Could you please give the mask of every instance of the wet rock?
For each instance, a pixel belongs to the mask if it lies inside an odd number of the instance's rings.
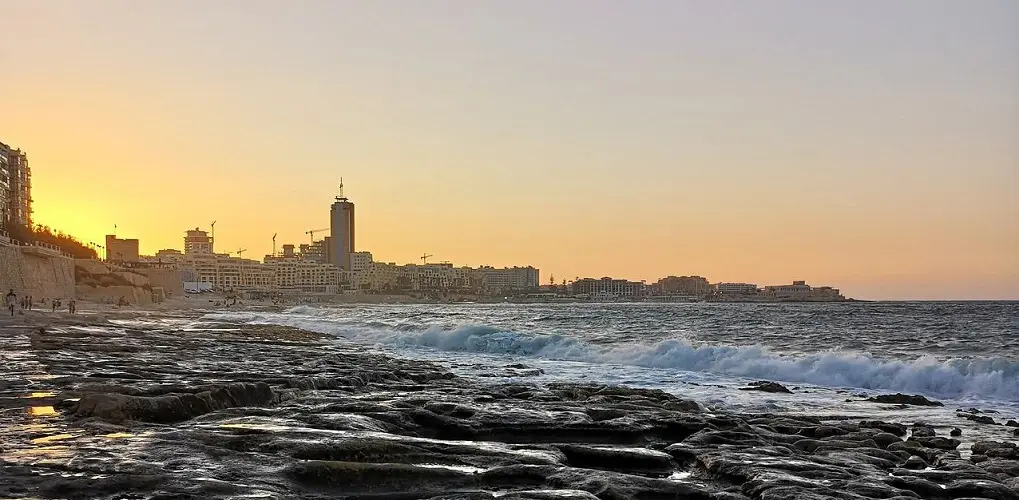
[[[549,487],[582,490],[590,493],[603,500],[609,500],[671,498],[698,500],[714,500],[714,496],[710,490],[698,484],[666,480],[612,472],[603,472],[592,474],[584,469],[560,468],[548,477],[545,485]]]
[[[1019,500],[1019,492],[1002,484],[997,482],[978,480],[960,480],[949,483],[945,488],[945,494],[951,498],[961,498],[965,497],[980,498],[984,498],[996,500]]]
[[[925,426],[920,427],[913,427],[912,429],[911,436],[916,438],[929,437],[936,437],[936,432],[934,428]]]
[[[286,475],[299,485],[305,487],[338,489],[346,493],[367,492],[382,494],[389,492],[416,491],[420,493],[431,492],[440,492],[466,488],[477,483],[476,475],[442,467],[425,467],[413,465],[388,463],[384,464],[325,461],[306,461],[292,464],[286,468]]]
[[[817,451],[849,449],[860,448],[878,448],[877,443],[872,440],[849,441],[832,439],[828,440],[820,440],[805,439],[797,441],[792,445],[796,448],[811,453]]]
[[[909,458],[903,465],[903,468],[913,470],[921,470],[927,468],[928,466],[927,462],[922,458],[918,456],[914,455]]]
[[[962,436],[962,431],[959,427],[954,427],[950,432],[950,436],[953,437],[958,437]]]
[[[1016,449],[1017,445],[1011,442],[991,441],[978,441],[971,446],[972,452],[976,454],[988,454],[989,450],[1004,449]]]
[[[778,383],[770,381],[756,381],[748,384],[748,386],[740,389],[746,391],[758,391],[772,393],[781,393],[792,394],[792,391],[786,387]]]
[[[984,415],[980,415],[972,413],[957,413],[957,416],[970,420],[976,423],[983,424],[992,425],[996,423],[992,417]]]
[[[866,428],[877,429],[898,436],[906,436],[907,428],[904,424],[896,423],[892,423],[880,421],[872,421],[864,420],[859,423],[860,428]]]
[[[922,498],[936,499],[937,498],[945,498],[945,490],[940,484],[920,477],[908,476],[892,475],[885,480],[887,484],[901,490],[909,491],[914,493]]]
[[[1011,460],[1019,460],[1019,449],[1014,442],[991,442],[983,441],[973,444],[973,453],[985,455],[990,458],[997,458]]]
[[[1019,427],[1019,422],[1018,422],[1015,420],[1009,420],[1003,425],[1010,427]]]
[[[763,446],[769,444],[766,440],[753,433],[747,432],[731,431],[711,430],[705,429],[694,434],[683,441],[683,444],[694,446],[740,445],[743,446]]]
[[[995,475],[1000,478],[1010,477],[1014,478],[1019,476],[1019,461],[1015,460],[1002,459],[998,458],[989,458],[981,463],[977,466],[982,470]]]
[[[907,441],[913,441],[918,443],[927,448],[933,448],[941,450],[955,450],[962,443],[959,440],[950,438],[938,437],[922,437],[918,438],[914,437],[910,437]]]
[[[1019,491],[1019,477],[1012,477],[1006,480],[1001,483],[1014,490]]]
[[[94,417],[116,423],[129,420],[163,423],[169,423],[183,421],[217,410],[234,407],[272,405],[290,397],[290,393],[278,393],[265,383],[235,383],[216,387],[205,391],[181,394],[173,393],[160,396],[136,396],[114,393],[85,394],[70,410],[78,418]]]
[[[645,449],[583,446],[585,445],[558,444],[554,446],[564,454],[569,465],[575,467],[615,471],[638,474],[656,474],[667,475],[677,467],[669,454]]]
[[[845,429],[837,427],[831,426],[820,426],[815,428],[812,437],[816,439],[823,439],[832,436],[838,436],[843,435],[849,433],[849,431]]]
[[[888,395],[880,395],[868,398],[867,401],[888,404],[902,404],[916,406],[945,406],[941,402],[929,399],[921,395],[908,395],[899,393]]]

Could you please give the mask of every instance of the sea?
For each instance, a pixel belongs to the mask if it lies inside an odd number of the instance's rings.
[[[946,427],[971,427],[979,434],[988,428],[974,427],[957,412],[976,410],[1001,422],[1019,417],[1019,302],[846,302],[838,303],[640,303],[356,305],[297,306],[281,312],[222,311],[204,316],[203,321],[285,325],[331,335],[338,341],[359,344],[386,354],[441,363],[459,376],[477,378],[479,383],[502,382],[542,383],[575,382],[655,388],[700,402],[704,407],[759,413],[789,413],[912,419]],[[871,395],[901,393],[923,395],[946,404],[937,408],[880,405],[864,401]],[[776,381],[792,389],[793,394],[776,394],[742,390],[752,381]]]

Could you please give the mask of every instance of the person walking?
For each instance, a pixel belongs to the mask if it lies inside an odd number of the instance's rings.
[[[76,314],[76,303],[75,299],[71,298],[69,301],[68,305],[70,314]]]
[[[18,300],[16,295],[13,289],[10,289],[9,293],[5,297],[5,303],[10,312],[10,314],[13,318],[15,312],[15,308]]]

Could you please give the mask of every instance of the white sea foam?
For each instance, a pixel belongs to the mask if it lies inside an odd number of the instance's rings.
[[[395,324],[384,327],[356,324],[337,316],[335,310],[301,306],[280,314],[226,313],[207,317],[213,319],[287,325],[338,336],[358,343],[410,347],[421,347],[452,352],[524,356],[602,364],[614,364],[697,372],[824,386],[918,393],[947,398],[977,397],[1006,401],[1019,401],[1019,363],[1005,358],[960,358],[940,360],[928,356],[910,360],[886,359],[860,353],[832,351],[792,355],[780,354],[761,346],[737,346],[701,344],[679,339],[662,341],[651,345],[637,344],[596,345],[562,335],[542,335],[519,333],[482,325],[469,325],[451,329]]]

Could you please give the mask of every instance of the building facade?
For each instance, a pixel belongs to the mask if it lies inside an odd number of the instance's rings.
[[[26,153],[0,142],[0,224],[31,228],[33,224],[32,219],[31,175]]]
[[[274,290],[283,293],[337,293],[340,288],[340,269],[331,264],[297,260],[281,260],[264,266],[271,268],[275,279],[272,285]]]
[[[214,253],[213,242],[212,238],[204,231],[197,228],[193,230],[188,230],[185,237],[184,252],[185,255],[206,255]]]
[[[654,287],[656,294],[667,295],[673,295],[691,297],[705,297],[713,293],[715,289],[706,278],[699,276],[667,276],[669,277],[659,279]]]
[[[355,228],[354,205],[343,195],[343,184],[341,180],[339,194],[331,206],[330,215],[330,235],[331,253],[333,259],[332,264],[346,271],[351,270],[351,254],[355,252]]]
[[[754,295],[758,293],[758,287],[756,284],[744,283],[737,283],[723,282],[716,285],[717,293],[724,296],[733,295]]]
[[[481,284],[484,290],[490,293],[502,293],[538,290],[540,283],[539,270],[530,266],[524,267],[498,268],[483,266],[477,270],[481,277]]]
[[[600,279],[586,278],[575,281],[571,284],[571,291],[573,295],[590,296],[588,297],[603,299],[626,298],[631,299],[643,297],[647,295],[647,285],[643,282],[637,282],[621,279],[614,279],[610,277],[604,277]]]
[[[761,293],[762,298],[770,300],[781,301],[836,301],[845,299],[841,294],[839,290],[829,286],[817,287],[813,287],[805,283],[805,281],[795,281],[789,285],[782,285],[766,286]]]
[[[361,252],[353,252],[350,257],[351,270],[356,272],[368,269],[373,264],[373,258],[370,252],[363,251]]]
[[[139,262],[139,239],[120,239],[113,235],[106,235],[106,260],[109,262]]]

